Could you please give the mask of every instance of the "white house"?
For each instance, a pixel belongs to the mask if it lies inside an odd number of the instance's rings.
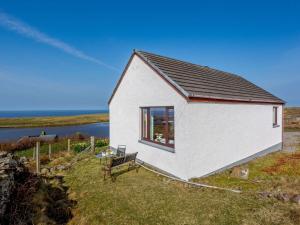
[[[110,144],[112,148],[116,148],[120,145],[127,145],[126,152],[138,152],[138,159],[150,165],[175,176],[184,179],[204,176],[247,161],[264,154],[282,149],[282,136],[283,132],[282,115],[284,101],[239,76],[207,67],[193,64],[141,51],[134,51],[120,79],[117,84],[109,101],[110,123]]]

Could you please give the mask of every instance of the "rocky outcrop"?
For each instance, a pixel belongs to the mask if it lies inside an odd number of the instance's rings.
[[[14,157],[12,154],[5,152],[1,151],[3,152],[0,152],[0,222],[4,215],[8,202],[9,204],[11,193],[13,192],[15,185],[15,180],[18,175],[20,175],[20,173],[24,172],[25,168],[22,162]]]

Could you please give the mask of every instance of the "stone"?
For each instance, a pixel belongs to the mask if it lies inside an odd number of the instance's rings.
[[[0,158],[2,158],[6,157],[8,153],[5,151],[0,151]]]
[[[272,193],[268,192],[260,192],[259,195],[266,198],[266,197],[270,197],[268,198],[272,197]]]
[[[244,179],[248,179],[249,173],[249,169],[247,168],[237,167],[235,167],[232,169],[231,176],[232,177]]]
[[[20,162],[21,163],[25,164],[28,163],[28,160],[24,155],[22,158],[21,156],[19,160]]]
[[[63,165],[59,165],[55,168],[58,170],[65,170],[65,166]]]
[[[47,168],[42,168],[41,173],[43,175],[47,175],[49,173],[49,169]]]
[[[292,199],[292,202],[296,203],[300,205],[300,195],[294,195]]]
[[[14,158],[12,154],[5,152],[1,151],[0,154],[0,207],[0,218],[2,218],[5,212],[8,202],[9,204],[10,197],[14,189],[15,185],[15,176],[20,174],[20,173],[24,172],[25,168],[23,164],[19,161]]]
[[[286,193],[280,193],[275,196],[278,200],[285,202],[288,202],[290,199],[290,195]]]

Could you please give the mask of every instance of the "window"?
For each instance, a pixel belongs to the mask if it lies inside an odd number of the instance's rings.
[[[174,147],[174,107],[142,107],[141,110],[142,127],[141,128],[141,138],[144,140],[171,147]]]
[[[273,107],[273,127],[278,126],[278,107]]]

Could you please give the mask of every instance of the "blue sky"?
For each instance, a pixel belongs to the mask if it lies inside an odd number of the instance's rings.
[[[45,109],[106,109],[108,99],[133,49],[140,49],[216,68],[241,75],[287,101],[292,107],[300,104],[300,1],[294,1],[155,1],[74,1],[11,1],[0,2],[0,110]]]

